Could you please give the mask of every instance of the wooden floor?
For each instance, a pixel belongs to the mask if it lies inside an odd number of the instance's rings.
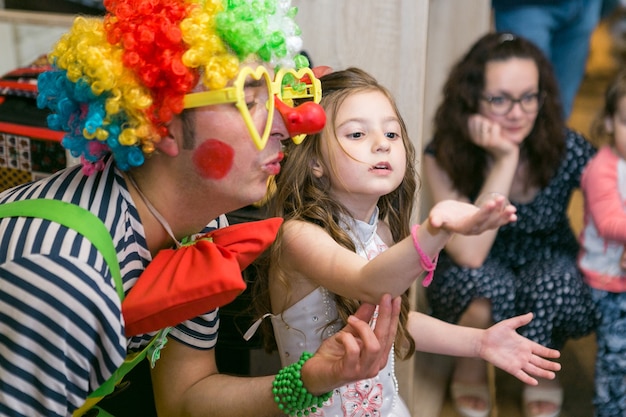
[[[593,393],[593,371],[595,351],[596,350],[594,336],[590,335],[582,339],[568,342],[562,352],[562,370],[559,374],[565,390],[563,408],[561,417],[591,417],[593,414],[591,402]],[[602,104],[604,90],[608,81],[615,71],[616,65],[610,55],[610,38],[605,26],[600,26],[592,38],[592,47],[586,77],[577,97],[569,124],[573,128],[586,134],[592,119]],[[496,408],[491,417],[521,417],[521,383],[511,376],[497,369],[496,374]],[[578,230],[582,218],[580,194],[575,194],[570,211],[574,228]],[[456,413],[447,395],[439,417],[458,417]]]

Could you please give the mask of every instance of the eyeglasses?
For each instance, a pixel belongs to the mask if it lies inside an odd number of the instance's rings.
[[[184,108],[188,109],[219,104],[234,103],[241,114],[247,127],[252,139],[259,150],[263,150],[267,143],[273,122],[275,106],[275,97],[294,108],[294,100],[306,100],[319,103],[321,99],[321,84],[310,68],[292,69],[279,69],[272,82],[268,70],[263,66],[259,66],[255,69],[248,67],[242,68],[232,86],[220,89],[186,94],[184,98]],[[267,110],[266,122],[262,131],[257,130],[252,116],[262,109]],[[301,143],[306,134],[292,135],[292,140],[297,144]]]
[[[481,100],[485,101],[489,110],[494,114],[502,116],[508,114],[513,108],[515,104],[519,103],[521,108],[525,113],[530,114],[537,113],[543,104],[545,97],[545,92],[537,92],[535,93],[531,93],[525,94],[521,97],[516,99],[506,94],[495,96],[485,95],[481,97]]]

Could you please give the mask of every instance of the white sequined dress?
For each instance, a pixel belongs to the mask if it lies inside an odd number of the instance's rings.
[[[318,349],[322,341],[342,328],[344,324],[340,322],[328,325],[338,317],[333,294],[323,288],[319,287],[282,313],[277,315],[270,315],[282,363],[285,366],[298,361],[302,351],[314,352]],[[352,383],[336,389],[323,408],[309,415],[331,417],[375,417],[411,417],[408,409],[398,394],[394,365],[395,358],[392,349],[387,365],[376,377]],[[359,255],[371,259],[388,248],[376,233],[378,212],[376,212],[369,223],[347,219],[342,222],[342,227],[349,233],[355,244]]]

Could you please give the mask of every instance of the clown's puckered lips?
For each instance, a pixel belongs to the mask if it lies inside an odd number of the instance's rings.
[[[284,158],[284,154],[283,152],[279,152],[279,154],[277,158],[269,163],[265,164],[263,168],[268,175],[277,175],[280,173],[281,167],[280,163],[283,159]]]

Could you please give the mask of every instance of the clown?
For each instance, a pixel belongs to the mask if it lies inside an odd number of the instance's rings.
[[[264,240],[253,252],[232,236],[223,214],[260,200],[266,194],[268,178],[278,173],[283,156],[281,142],[290,138],[296,142],[324,127],[325,116],[317,104],[321,97],[319,82],[300,51],[299,28],[293,20],[296,10],[285,0],[104,0],[107,11],[103,19],[77,17],[71,30],[61,38],[49,56],[54,69],[40,76],[38,106],[50,109],[49,126],[65,132],[63,144],[82,163],[41,180],[0,193],[0,202],[56,200],[95,214],[112,240],[121,278],[116,281],[110,265],[92,242],[72,228],[43,216],[17,216],[0,218],[0,414],[24,416],[77,416],[92,405],[85,400],[109,380],[130,352],[142,351],[162,325],[170,331],[158,334],[156,348],[150,350],[154,391],[159,415],[260,416],[280,414],[285,398],[272,392],[274,377],[238,378],[219,374],[214,351],[219,326],[218,307],[228,300],[214,293],[235,295],[238,290],[228,287],[234,262],[238,281],[240,269],[271,241],[278,225],[269,226]],[[366,303],[339,333],[324,343],[312,358],[303,358],[297,372],[291,366],[281,373],[281,384],[312,394],[295,404],[304,414],[336,386],[377,373],[384,365],[395,334],[399,305],[387,296],[381,300],[375,331],[367,325],[375,307]],[[147,322],[129,313],[127,301],[148,298],[156,283],[161,297],[148,306],[158,308]],[[220,273],[207,260],[208,252],[231,265]]]

